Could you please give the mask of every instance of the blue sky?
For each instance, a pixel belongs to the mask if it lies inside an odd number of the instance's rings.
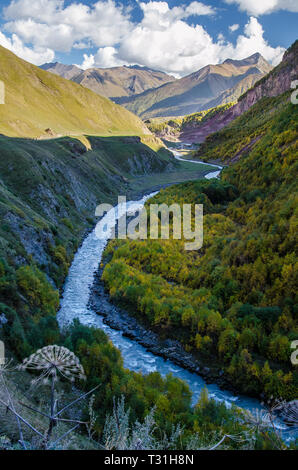
[[[219,63],[228,58],[241,59],[259,51],[273,66],[280,61],[284,52],[297,38],[298,0],[220,0],[186,1],[170,0],[165,1],[141,0],[1,0],[0,44],[8,48],[21,57],[37,65],[46,62],[58,61],[70,64],[74,63],[84,68],[137,64],[161,70],[182,77],[210,63]]]

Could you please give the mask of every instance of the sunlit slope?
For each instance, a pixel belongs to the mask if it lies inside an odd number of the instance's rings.
[[[232,101],[236,99],[244,92],[250,88],[256,81],[269,72],[272,68],[268,62],[258,53],[242,60],[234,60],[228,59],[224,63],[216,65],[207,65],[198,71],[180,79],[157,88],[132,97],[119,99],[117,102],[124,105],[128,109],[143,118],[161,117],[168,116],[180,116],[190,114]]]
[[[0,133],[10,136],[35,137],[40,137],[44,135],[78,135],[82,134],[105,135],[138,135],[147,134],[148,130],[138,118],[125,109],[98,95],[82,86],[47,72],[19,58],[5,48],[0,47],[0,78],[5,84],[5,104],[0,106]]]

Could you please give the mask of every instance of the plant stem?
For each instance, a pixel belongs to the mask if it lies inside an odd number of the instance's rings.
[[[44,446],[45,444],[45,448],[47,448],[49,440],[50,440],[53,430],[54,427],[56,423],[55,416],[55,374],[52,374],[51,391],[51,396],[50,415],[49,425],[48,432],[47,430]]]

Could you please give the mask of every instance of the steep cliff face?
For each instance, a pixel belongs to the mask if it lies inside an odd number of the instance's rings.
[[[297,40],[285,54],[281,63],[258,82],[238,99],[238,103],[229,109],[224,113],[216,115],[207,122],[195,128],[186,128],[184,134],[180,137],[187,142],[203,142],[210,133],[219,131],[233,120],[241,115],[248,110],[261,99],[267,97],[276,97],[291,89],[291,82],[298,78],[298,42]]]
[[[239,98],[237,105],[233,109],[233,114],[237,117],[247,110],[263,97],[275,97],[291,89],[291,82],[296,79],[298,79],[298,39],[289,50],[285,52],[282,62],[266,76],[255,84],[256,85]]]

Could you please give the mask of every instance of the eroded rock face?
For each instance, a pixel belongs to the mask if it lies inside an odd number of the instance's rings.
[[[15,236],[19,238],[27,253],[33,257],[39,264],[47,264],[49,261],[48,246],[54,244],[53,236],[51,232],[44,230],[37,231],[37,229],[32,226],[28,225],[22,218],[11,212],[8,212],[4,218],[5,222],[9,224],[13,231]]]
[[[204,124],[196,128],[192,128],[186,129],[180,137],[180,139],[186,142],[195,142],[199,143],[203,142],[208,135],[212,133],[220,130],[248,110],[261,99],[265,97],[275,97],[280,95],[287,91],[291,90],[291,82],[298,79],[298,40],[285,54],[281,63],[267,75],[257,82],[255,86],[249,90],[239,99],[238,103],[223,113],[216,115]]]
[[[237,117],[245,112],[263,97],[275,97],[291,89],[291,82],[298,78],[298,58],[297,56],[298,42],[297,47],[292,51],[285,53],[282,63],[277,67],[263,79],[259,81],[255,87],[250,90],[245,94],[243,99],[240,99],[238,103],[232,109],[233,116]]]

